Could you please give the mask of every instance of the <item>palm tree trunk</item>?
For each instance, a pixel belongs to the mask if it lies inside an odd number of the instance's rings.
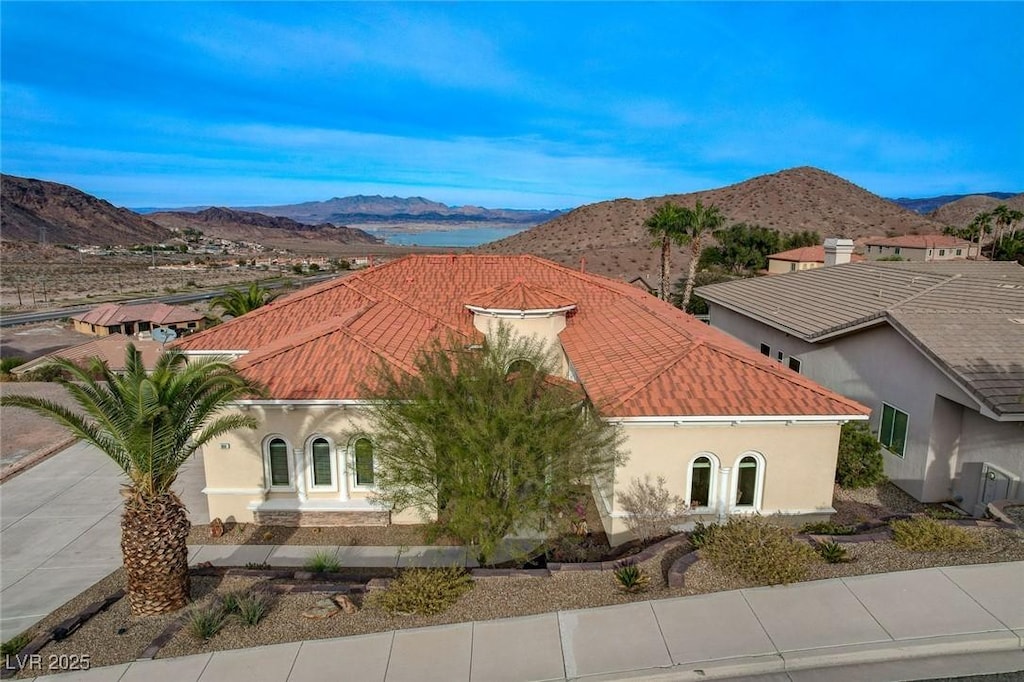
[[[681,308],[685,311],[691,298],[695,280],[696,271],[700,255],[701,247],[698,240],[694,240],[693,245],[691,248],[690,261],[688,267],[688,272]]]
[[[188,551],[186,542],[190,527],[185,506],[173,491],[148,499],[131,490],[125,502],[122,518],[122,549],[127,582],[126,591],[133,615],[150,615],[174,611],[184,607],[189,599]]]
[[[669,287],[670,252],[671,242],[667,235],[662,237],[661,252],[661,271],[660,298],[668,301]]]

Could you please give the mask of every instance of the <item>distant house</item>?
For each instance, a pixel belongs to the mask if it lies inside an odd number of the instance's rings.
[[[614,543],[629,539],[627,516],[616,496],[634,478],[663,476],[669,490],[687,501],[694,519],[756,513],[789,515],[803,521],[827,518],[831,512],[834,472],[841,423],[866,418],[868,409],[786,369],[628,283],[570,269],[534,256],[410,256],[311,287],[174,344],[187,354],[228,353],[241,373],[267,386],[267,396],[238,402],[238,408],[258,418],[260,429],[226,434],[205,453],[206,492],[211,517],[277,525],[355,525],[423,522],[416,510],[383,508],[375,499],[375,439],[366,420],[367,384],[377,363],[412,372],[417,354],[439,338],[476,348],[503,324],[515,334],[535,337],[558,355],[558,379],[573,382],[604,419],[621,427],[629,460],[590,484],[605,530]]]
[[[830,264],[838,264],[863,261],[863,256],[852,254],[853,244],[852,240],[844,240],[828,239],[824,245],[802,247],[768,255],[768,274],[774,274],[818,268]]]
[[[82,314],[71,317],[76,331],[97,336],[116,334],[134,335],[140,332],[147,332],[159,326],[187,333],[204,329],[206,320],[203,315],[191,309],[162,303],[153,303],[133,305],[123,305],[107,303]]]
[[[711,325],[739,339],[783,365],[872,408],[871,427],[884,446],[886,472],[891,481],[925,503],[952,500],[968,512],[979,514],[992,499],[1024,499],[1024,346],[1024,269],[1014,263],[956,261],[932,263],[907,262],[847,264],[802,272],[789,276],[748,279],[700,287],[696,292],[709,302]]]
[[[125,351],[128,344],[132,342],[141,354],[144,367],[148,370],[154,367],[164,348],[162,344],[150,339],[133,339],[122,334],[111,334],[88,342],[56,351],[27,362],[13,369],[12,374],[19,376],[40,368],[56,358],[64,358],[80,364],[95,358],[105,361],[110,369],[115,372],[125,371]]]
[[[978,254],[978,246],[960,238],[949,235],[904,235],[890,238],[873,238],[865,241],[865,255],[870,260],[898,257],[904,260],[925,262],[951,260],[959,258],[976,258]]]

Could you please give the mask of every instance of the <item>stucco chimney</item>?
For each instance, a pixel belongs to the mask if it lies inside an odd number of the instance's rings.
[[[824,261],[825,266],[850,263],[854,245],[852,239],[832,238],[827,238],[824,243]]]

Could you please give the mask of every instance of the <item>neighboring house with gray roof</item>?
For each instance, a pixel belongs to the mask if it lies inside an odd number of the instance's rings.
[[[987,501],[1009,498],[1024,499],[1024,359],[1024,269],[1015,263],[957,261],[932,263],[910,262],[856,263],[699,287],[696,293],[709,301],[710,325],[727,332],[796,371],[873,409],[870,425],[884,445],[886,473],[898,486],[924,502],[953,500],[970,513],[981,514]]]

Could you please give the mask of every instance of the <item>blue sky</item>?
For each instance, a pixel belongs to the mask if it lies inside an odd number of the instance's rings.
[[[1024,46],[1012,36],[1024,23],[1024,3],[593,4],[93,3],[3,2],[2,7],[2,171],[63,182],[124,206],[241,205],[288,203],[355,194],[418,195],[448,203],[525,208],[560,208],[625,196],[642,197],[717,187],[793,166],[810,165],[829,170],[885,197],[1024,189]]]

